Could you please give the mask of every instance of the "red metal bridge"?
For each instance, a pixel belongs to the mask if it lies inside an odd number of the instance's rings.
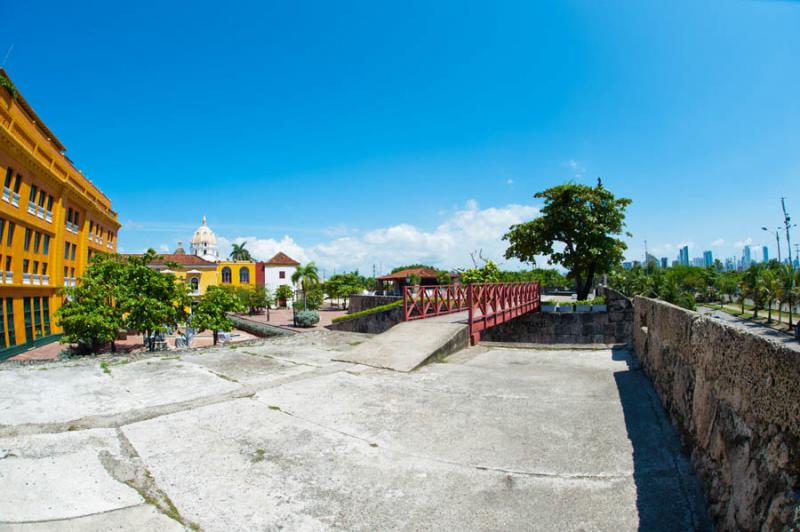
[[[467,313],[470,338],[472,345],[479,343],[482,331],[529,312],[540,311],[540,287],[538,283],[482,283],[464,286],[459,284],[414,287],[406,286],[403,293],[404,319],[408,321],[463,312]]]

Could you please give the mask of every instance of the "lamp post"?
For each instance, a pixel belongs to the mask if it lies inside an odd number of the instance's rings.
[[[791,289],[789,301],[789,327],[792,328],[792,310],[795,285],[794,267],[792,259],[790,236],[791,219],[786,209],[784,196],[781,199],[782,208],[784,215],[784,222],[788,247],[789,269],[791,280]]]
[[[775,231],[776,244],[777,248],[777,255],[778,253],[777,259],[780,264],[781,262],[781,253],[779,237],[779,229],[781,228],[777,228]],[[762,227],[761,229],[765,231],[770,232],[770,230],[766,227]]]

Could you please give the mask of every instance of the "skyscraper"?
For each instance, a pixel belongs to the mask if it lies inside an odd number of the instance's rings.
[[[743,250],[742,265],[742,269],[747,270],[752,264],[751,251],[751,247],[748,245],[744,246]]]
[[[668,266],[668,258],[666,257],[662,257],[661,260],[661,267],[666,269]]]
[[[763,246],[763,260],[765,263],[769,262],[769,257],[768,248],[767,246]]]
[[[713,265],[713,256],[711,250],[707,250],[703,252],[704,265],[705,267],[709,267]]]
[[[679,254],[679,262],[681,265],[688,266],[690,263],[688,246],[685,246],[680,249]]]

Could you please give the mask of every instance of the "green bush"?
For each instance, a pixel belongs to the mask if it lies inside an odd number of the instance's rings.
[[[354,313],[340,316],[331,320],[335,323],[371,314],[385,311],[390,310],[397,307],[402,306],[403,302],[401,299],[392,303],[375,307]]]
[[[599,296],[589,301],[590,304],[595,305],[601,305],[606,303],[606,301],[605,297]]]
[[[320,319],[319,313],[317,311],[307,310],[301,310],[295,314],[295,323],[300,327],[312,327],[318,323]]]

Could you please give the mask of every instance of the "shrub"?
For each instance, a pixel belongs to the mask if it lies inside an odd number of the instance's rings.
[[[589,301],[590,304],[595,305],[601,305],[606,303],[606,301],[605,297],[599,296]]]
[[[320,319],[319,313],[317,311],[307,310],[301,310],[295,314],[295,321],[298,327],[312,327],[318,323]]]
[[[378,306],[368,309],[350,314],[345,315],[337,317],[331,321],[335,323],[371,314],[386,311],[401,306],[403,303],[402,299],[385,305]]]

